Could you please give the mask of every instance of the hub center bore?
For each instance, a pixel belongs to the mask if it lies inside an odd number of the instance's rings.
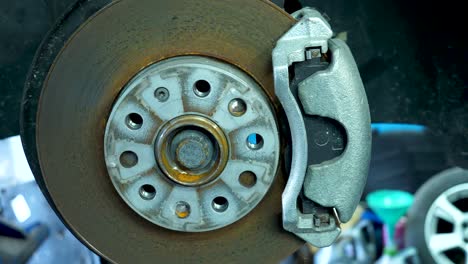
[[[158,164],[167,177],[180,184],[188,186],[195,186],[204,184],[216,178],[223,171],[228,159],[228,142],[220,127],[215,123],[207,118],[197,115],[183,115],[170,121],[163,126],[157,138],[155,149],[155,154]]]

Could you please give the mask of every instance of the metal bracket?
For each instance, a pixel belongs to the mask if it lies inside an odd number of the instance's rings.
[[[334,242],[340,233],[339,223],[348,221],[357,206],[366,180],[369,163],[371,138],[369,110],[365,93],[355,62],[345,43],[338,40],[331,40],[332,32],[329,24],[317,10],[305,8],[292,15],[299,21],[279,39],[272,53],[275,88],[275,92],[285,111],[289,124],[292,140],[292,160],[289,178],[282,196],[283,218],[283,227],[308,242],[319,247],[327,246]],[[341,156],[318,165],[308,166],[308,153],[307,130],[304,120],[304,115],[317,115],[334,119],[344,126],[348,139],[347,147]],[[289,68],[294,62],[306,61],[308,55],[307,51],[319,51],[324,54],[330,50],[333,61],[326,70],[317,72],[300,83],[297,96],[290,89]],[[307,213],[299,211],[296,203],[303,189],[305,198],[311,200],[314,208]],[[322,217],[324,210],[333,214],[326,226],[313,224]],[[342,166],[351,166],[351,172],[343,173],[346,168]],[[296,97],[301,101],[300,106]],[[334,196],[341,197],[337,200]]]

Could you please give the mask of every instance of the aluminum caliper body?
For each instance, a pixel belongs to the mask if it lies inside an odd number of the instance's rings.
[[[298,21],[290,30],[279,39],[272,55],[273,59],[275,90],[287,116],[291,137],[291,166],[288,181],[282,196],[283,218],[283,227],[313,245],[319,247],[327,246],[334,242],[340,233],[340,223],[349,221],[359,202],[366,182],[370,160],[371,140],[370,114],[366,95],[357,66],[349,49],[344,41],[332,38],[332,31],[327,21],[315,9],[305,8],[293,14]],[[311,148],[314,131],[305,120],[311,117],[320,117],[332,120],[345,131],[345,145],[341,155],[315,165],[310,162]],[[290,77],[290,69],[293,64],[308,61],[313,64],[315,59],[317,65],[316,70],[292,88]],[[306,210],[298,208],[298,199],[306,206]],[[325,68],[323,62],[328,60]]]

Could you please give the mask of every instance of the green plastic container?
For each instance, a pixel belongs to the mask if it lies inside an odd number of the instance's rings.
[[[385,225],[387,232],[387,238],[385,241],[385,253],[388,254],[393,255],[397,253],[397,248],[394,242],[394,238],[396,225],[403,215],[405,215],[413,202],[413,195],[404,191],[394,190],[380,190],[368,194],[366,200],[368,205],[377,215]]]

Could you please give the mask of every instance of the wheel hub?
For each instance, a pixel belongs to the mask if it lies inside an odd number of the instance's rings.
[[[175,182],[187,186],[198,186],[206,183],[218,177],[225,167],[228,159],[229,148],[227,139],[219,126],[208,118],[197,115],[183,115],[168,122],[162,127],[157,138],[155,149],[155,155],[159,166],[166,176]]]
[[[183,56],[165,60],[144,69],[126,85],[112,108],[105,132],[105,158],[109,174],[116,190],[132,209],[151,222],[169,229],[193,232],[207,231],[223,227],[240,219],[260,202],[272,183],[277,169],[279,157],[279,138],[274,115],[267,98],[255,81],[233,66],[208,58],[196,56]]]

